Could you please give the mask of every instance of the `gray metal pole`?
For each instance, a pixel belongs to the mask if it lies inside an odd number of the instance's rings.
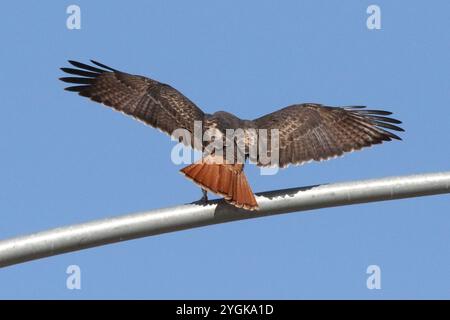
[[[206,205],[190,204],[140,213],[126,215],[58,228],[50,230],[0,241],[0,267],[7,266],[54,255],[136,238],[192,228],[239,220],[291,212],[377,201],[397,199],[437,194],[450,193],[450,172],[446,172],[386,178],[379,179],[321,185],[266,192],[258,194],[257,200],[260,206],[260,210],[256,212],[249,212],[235,208],[221,201],[212,201]]]

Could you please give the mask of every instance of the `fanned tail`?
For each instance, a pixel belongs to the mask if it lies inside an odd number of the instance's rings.
[[[247,179],[243,171],[243,164],[231,164],[204,162],[198,162],[190,165],[180,170],[186,177],[190,179],[203,188],[213,193],[223,196],[225,200],[237,207],[246,209],[247,210],[256,210],[259,208],[254,195],[247,181]]]

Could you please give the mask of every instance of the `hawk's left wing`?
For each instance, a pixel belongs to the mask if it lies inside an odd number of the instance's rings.
[[[170,135],[179,128],[188,130],[192,135],[194,131],[194,120],[202,121],[204,117],[203,111],[181,93],[169,85],[141,76],[125,73],[114,69],[92,60],[96,67],[73,61],[68,62],[77,68],[60,68],[65,72],[74,76],[59,78],[64,82],[77,84],[64,89],[77,92],[81,95],[106,105],[135,118]]]

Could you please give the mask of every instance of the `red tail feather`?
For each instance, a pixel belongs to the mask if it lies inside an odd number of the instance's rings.
[[[242,164],[234,164],[212,163],[203,162],[192,164],[180,170],[186,177],[192,180],[203,188],[209,191],[222,196],[229,202],[237,207],[243,208],[247,210],[258,210],[258,205],[254,195],[248,183],[244,173]]]

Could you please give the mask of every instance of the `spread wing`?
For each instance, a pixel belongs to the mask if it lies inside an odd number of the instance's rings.
[[[379,110],[366,110],[364,106],[341,107],[330,107],[317,104],[304,104],[300,105],[293,105],[264,116],[253,121],[255,126],[259,129],[279,129],[279,166],[284,167],[290,164],[300,164],[312,160],[324,160],[341,155],[346,152],[360,149],[394,139],[401,140],[398,136],[387,130],[401,131],[405,130],[393,124],[398,124],[402,121],[387,117],[391,112]],[[270,152],[271,139],[270,130],[268,130],[268,142]],[[264,166],[266,165],[258,161],[258,165]]]
[[[192,134],[195,120],[203,121],[204,115],[203,111],[181,93],[169,85],[141,76],[133,75],[116,70],[97,62],[91,60],[97,67],[74,61],[68,61],[74,68],[61,68],[61,70],[73,76],[60,78],[64,82],[76,84],[65,89],[69,91],[77,92],[81,95],[106,105],[135,118],[170,135],[177,129],[186,129]]]

